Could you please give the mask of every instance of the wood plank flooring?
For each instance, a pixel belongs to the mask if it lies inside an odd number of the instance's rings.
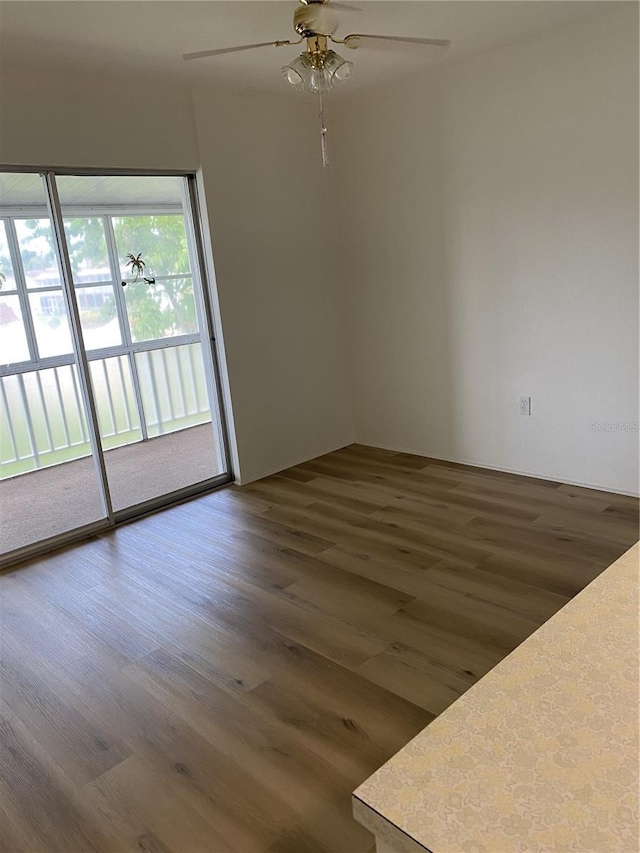
[[[638,539],[638,503],[636,499],[354,445],[242,488],[229,487],[0,575],[0,852],[9,853],[369,853],[374,839],[350,817],[350,792],[387,759]]]

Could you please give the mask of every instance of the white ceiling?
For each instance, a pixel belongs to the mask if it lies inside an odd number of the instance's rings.
[[[107,80],[135,77],[156,83],[183,86],[218,84],[289,94],[279,69],[300,50],[294,47],[264,49],[185,63],[180,56],[187,52],[295,37],[291,23],[297,0],[166,0],[162,2],[109,0],[0,2],[0,68],[60,72]],[[628,3],[589,0],[445,0],[351,0],[362,12],[340,12],[339,37],[354,32],[451,39],[450,49],[415,47],[341,50],[355,64],[354,75],[341,91],[352,94],[391,79],[406,77],[425,65],[454,61],[489,49],[531,39],[548,31],[611,12]]]

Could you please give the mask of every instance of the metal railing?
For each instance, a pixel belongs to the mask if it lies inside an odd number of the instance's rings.
[[[103,448],[107,450],[210,421],[211,417],[200,342],[90,359],[90,368]],[[89,455],[91,450],[76,368],[72,363],[26,372],[20,372],[0,376],[0,479]]]

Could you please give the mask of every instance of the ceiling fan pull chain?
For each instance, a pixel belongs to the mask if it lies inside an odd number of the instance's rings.
[[[325,124],[324,119],[322,96],[322,92],[319,92],[320,109],[320,113],[319,115],[321,123],[321,144],[322,166],[325,168],[329,166],[328,147],[328,141],[327,136],[328,130]]]

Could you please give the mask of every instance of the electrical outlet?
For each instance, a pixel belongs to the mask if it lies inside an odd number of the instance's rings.
[[[523,415],[527,415],[527,416],[531,415],[531,397],[527,396],[520,396],[520,414]]]

